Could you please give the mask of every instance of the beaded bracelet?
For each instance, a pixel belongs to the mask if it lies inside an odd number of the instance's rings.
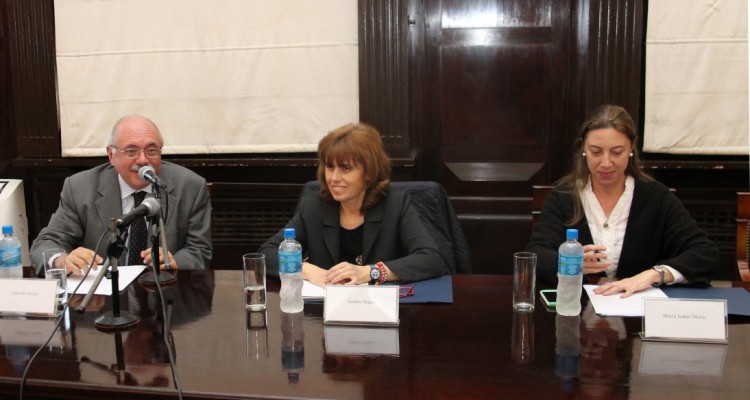
[[[377,266],[380,272],[380,274],[379,283],[383,283],[387,281],[388,275],[388,271],[384,263],[382,262],[377,262],[375,265]]]

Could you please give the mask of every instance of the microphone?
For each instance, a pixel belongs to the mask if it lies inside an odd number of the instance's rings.
[[[153,168],[149,165],[145,165],[140,168],[138,172],[139,176],[141,179],[149,182],[154,185],[158,186],[160,188],[166,188],[166,186],[155,173]]]
[[[152,217],[158,213],[160,209],[160,205],[158,201],[154,198],[146,198],[140,205],[135,208],[130,212],[124,215],[117,220],[117,227],[124,227],[130,225],[134,221],[139,218],[147,216]]]

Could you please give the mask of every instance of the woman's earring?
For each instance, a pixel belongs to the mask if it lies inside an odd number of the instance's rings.
[[[584,151],[582,154],[583,157],[586,157],[586,153]]]
[[[629,154],[630,157],[633,157],[634,155],[633,151],[632,153],[631,151]]]

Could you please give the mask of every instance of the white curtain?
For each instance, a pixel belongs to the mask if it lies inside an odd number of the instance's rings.
[[[110,129],[118,118],[132,114],[141,114],[153,119],[165,137],[165,154],[187,154],[315,151],[319,139],[327,132],[341,125],[358,120],[358,81],[357,2],[351,0],[55,0],[57,68],[63,156],[104,156]]]
[[[748,0],[679,1],[667,0],[649,0],[648,5],[648,20],[646,46],[646,66],[644,151],[676,154],[750,155],[748,116]]]

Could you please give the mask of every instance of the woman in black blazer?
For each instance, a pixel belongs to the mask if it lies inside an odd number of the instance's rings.
[[[539,223],[535,227],[527,250],[538,254],[538,277],[550,284],[556,284],[558,246],[565,241],[565,228],[578,228],[579,240],[584,246],[583,274],[604,274],[610,278],[609,282],[595,289],[596,293],[612,294],[624,292],[623,297],[655,285],[686,283],[705,286],[718,267],[718,248],[699,227],[679,200],[669,189],[645,173],[639,160],[637,145],[638,137],[634,122],[626,110],[619,106],[605,105],[596,109],[582,125],[576,144],[573,170],[560,181],[557,187],[545,200]]]
[[[417,281],[449,273],[432,238],[422,223],[416,209],[412,206],[408,192],[390,189],[390,161],[385,153],[380,135],[373,127],[363,123],[346,125],[330,132],[319,142],[317,179],[320,183],[320,192],[306,195],[298,206],[297,212],[284,228],[295,228],[297,240],[301,243],[304,255],[302,276],[320,287],[326,284],[378,284],[387,281]],[[266,255],[267,272],[271,276],[278,277],[278,248],[283,238],[283,228],[258,249]]]

